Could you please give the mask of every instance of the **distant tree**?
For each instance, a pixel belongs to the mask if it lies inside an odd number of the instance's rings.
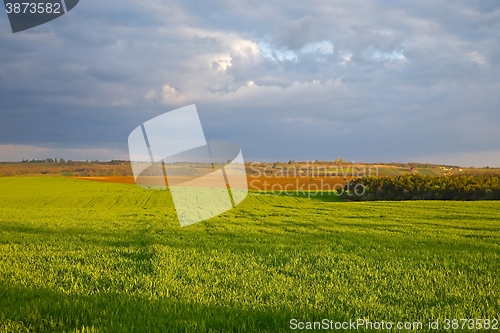
[[[393,177],[366,177],[355,180],[353,184],[362,184],[366,189],[365,195],[358,197],[354,196],[348,198],[351,200],[431,200],[435,199],[450,200],[500,200],[500,176],[493,176],[489,175],[479,176],[456,176],[444,177],[422,176],[417,174],[415,175],[409,175]]]

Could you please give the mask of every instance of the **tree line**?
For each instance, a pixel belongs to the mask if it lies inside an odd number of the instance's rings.
[[[434,177],[436,176],[426,176],[415,174],[392,177],[365,177],[357,179],[346,184],[343,198],[350,200],[392,200],[396,201],[401,200],[500,200],[500,175],[487,175],[475,176],[467,175]]]

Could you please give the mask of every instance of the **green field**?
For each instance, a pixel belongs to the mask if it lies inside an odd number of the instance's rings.
[[[319,321],[325,318],[337,321],[362,318],[374,321],[411,322],[453,318],[500,318],[500,201],[463,202],[417,201],[413,202],[341,202],[253,193],[238,207],[216,218],[181,229],[166,191],[146,191],[136,186],[82,181],[58,177],[14,177],[0,179],[0,332],[269,332],[290,331],[290,320]]]
[[[434,170],[426,168],[422,168],[417,170],[420,175],[429,176],[436,176],[439,174],[434,171]]]
[[[378,176],[382,177],[393,176],[397,176],[402,175],[408,173],[408,170],[403,168],[397,168],[383,167],[378,169]]]

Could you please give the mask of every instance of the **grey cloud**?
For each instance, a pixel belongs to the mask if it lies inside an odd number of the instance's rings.
[[[290,21],[280,26],[275,34],[273,34],[272,41],[278,48],[286,48],[291,50],[298,51],[308,44],[308,43],[316,41],[318,37],[317,27],[317,23],[315,19],[309,16],[305,16],[297,20]]]
[[[492,0],[479,0],[478,5],[479,10],[482,12],[490,13],[495,11],[499,9],[500,8],[500,4],[498,1]]]
[[[498,92],[500,88],[500,10],[494,1],[419,2],[413,1],[398,3],[370,0],[337,1],[315,0],[306,4],[281,1],[218,1],[210,3],[153,0],[147,5],[133,1],[106,1],[86,0],[68,14],[50,23],[20,34],[0,32],[0,144],[44,145],[54,147],[126,149],[126,136],[139,124],[159,114],[187,104],[196,103],[209,139],[234,142],[242,146],[246,159],[333,159],[339,155],[352,160],[414,160],[431,156],[471,156],[469,152],[495,152],[500,136],[496,128],[500,121]],[[320,42],[331,43],[331,48],[321,49]],[[0,18],[0,28],[7,22]]]

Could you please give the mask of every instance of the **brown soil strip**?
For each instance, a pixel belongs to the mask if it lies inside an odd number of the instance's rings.
[[[298,177],[262,176],[258,177],[249,175],[247,177],[248,188],[251,190],[272,191],[295,191],[300,190],[309,191],[330,191],[344,186],[346,182],[342,177],[331,177],[327,176],[310,178],[312,177]],[[91,181],[106,182],[125,184],[135,184],[134,177],[132,176],[106,176],[102,177],[72,177],[78,179]],[[209,186],[218,187],[218,181],[209,179],[203,184],[198,183],[196,186]],[[156,183],[154,177],[151,177],[151,185]],[[177,183],[183,183],[179,178]]]

